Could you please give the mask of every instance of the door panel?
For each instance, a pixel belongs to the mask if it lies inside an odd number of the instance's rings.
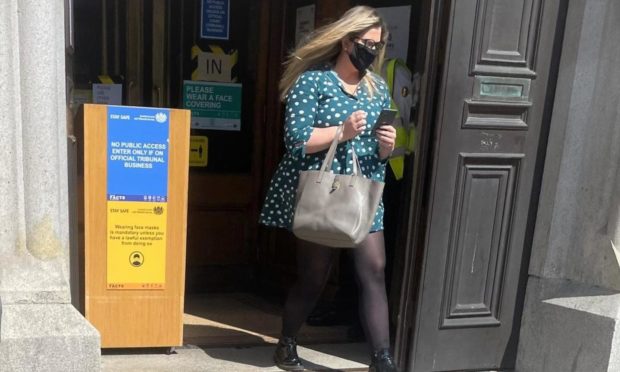
[[[195,268],[205,268],[211,265],[250,265],[252,256],[247,248],[247,239],[249,226],[252,222],[248,213],[251,204],[252,190],[252,182],[250,175],[213,175],[196,173],[192,175],[188,201],[189,206],[188,241],[192,247],[188,252],[188,266]],[[196,277],[201,277],[200,274],[190,273],[188,283]]]
[[[232,70],[237,83],[242,84],[241,113],[241,128],[237,131],[191,129],[191,135],[208,137],[207,167],[190,167],[189,180],[187,254],[187,293],[226,289],[231,290],[243,290],[252,286],[252,266],[255,262],[256,236],[257,207],[254,200],[258,199],[256,185],[262,173],[261,163],[253,160],[260,157],[262,129],[265,84],[258,85],[257,80],[264,81],[266,51],[257,47],[267,36],[261,31],[268,20],[263,9],[269,6],[267,1],[230,1],[229,38],[225,40],[204,39],[200,37],[201,0],[127,0],[124,6],[125,12],[124,35],[126,42],[125,60],[126,92],[126,104],[134,105],[182,107],[183,80],[191,80],[197,66],[191,50],[196,46],[203,51],[237,52],[238,59]]]
[[[550,71],[555,61],[553,53],[561,0],[460,0],[450,2],[442,86],[439,96],[426,242],[415,323],[415,337],[408,367],[410,371],[494,370],[514,368],[522,302],[520,294],[526,279],[528,227],[532,222],[530,215],[538,197],[536,164],[544,154],[544,112],[552,104],[547,94],[550,87]]]
[[[447,255],[446,266],[447,270],[443,292],[440,329],[488,325],[492,326],[500,324],[499,306],[502,295],[502,288],[506,251],[509,244],[506,239],[509,235],[516,186],[522,155],[501,155],[470,154],[460,153],[458,161],[457,170],[458,174],[454,196],[454,209]]]
[[[262,156],[258,152],[261,148],[265,86],[257,84],[265,72],[264,67],[265,51],[257,47],[266,36],[265,25],[268,21],[262,9],[270,4],[265,1],[230,1],[229,39],[225,40],[205,39],[200,37],[200,17],[202,0],[183,0],[184,18],[182,31],[183,80],[191,80],[198,63],[189,52],[196,46],[205,52],[222,50],[226,53],[237,52],[238,59],[232,68],[232,74],[242,86],[241,129],[237,131],[208,130],[193,128],[191,135],[208,137],[208,164],[205,168],[195,167],[190,169],[187,280],[187,291],[191,293],[222,290],[239,291],[251,289],[254,284],[252,277],[256,246],[256,230],[252,227],[259,218],[254,200],[258,198],[254,186],[261,174],[261,164],[253,159]],[[182,86],[183,82],[177,81],[178,87]],[[183,103],[179,96],[178,106]]]
[[[143,4],[142,0],[128,0],[126,4],[126,48],[125,52],[126,60],[126,68],[125,73],[127,83],[125,104],[133,106],[140,106],[144,104],[143,94],[145,54],[143,24],[144,21]]]
[[[166,68],[168,52],[167,47],[167,43],[168,27],[166,13],[166,0],[151,0],[152,14],[152,56],[151,73],[152,77],[151,98],[151,106],[156,107],[163,107],[167,106],[168,100],[168,80]]]
[[[516,0],[512,1],[498,0],[478,0],[475,5],[473,48],[471,58],[473,72],[477,74],[493,74],[520,75],[534,77],[536,76],[533,65],[539,33],[540,12],[543,4],[543,0]],[[473,3],[467,3],[473,8]]]
[[[277,87],[282,71],[282,62],[295,47],[295,39],[296,13],[298,8],[310,5],[315,5],[315,28],[320,26],[339,17],[350,7],[350,0],[282,0],[271,2],[271,13],[274,18],[274,30],[271,34],[270,45],[270,63],[271,68],[267,90],[266,126],[264,174],[261,195],[258,208],[262,208],[262,202],[272,176],[285,151],[282,140],[284,127],[282,111],[283,105],[279,101]],[[266,291],[283,294],[292,283],[296,274],[295,248],[298,240],[289,232],[281,229],[260,228],[260,245],[258,254],[261,288]],[[333,280],[327,286],[326,294],[333,290]],[[335,278],[337,273],[333,270]]]

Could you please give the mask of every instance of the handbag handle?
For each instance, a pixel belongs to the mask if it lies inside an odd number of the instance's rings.
[[[322,166],[320,170],[321,174],[327,171],[329,165],[330,166],[333,162],[334,158],[336,149],[338,144],[338,140],[340,136],[344,129],[344,125],[340,125],[337,129],[337,130],[323,162]]]
[[[319,176],[317,182],[321,183],[323,174],[327,172],[328,167],[330,167],[333,162],[339,138],[344,129],[344,125],[340,125],[337,130],[330,146],[326,154],[325,158],[321,167]],[[351,146],[353,165],[353,175],[357,176],[361,171],[359,160],[355,152],[353,146]]]

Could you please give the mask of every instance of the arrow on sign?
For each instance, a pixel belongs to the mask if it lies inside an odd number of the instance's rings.
[[[191,136],[190,143],[189,165],[196,167],[207,167],[208,147],[208,138],[205,136]]]
[[[203,150],[203,148],[201,144],[198,149],[191,149],[191,152],[197,152],[199,156],[199,158],[202,158]]]

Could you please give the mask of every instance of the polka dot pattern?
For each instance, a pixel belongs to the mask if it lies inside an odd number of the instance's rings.
[[[382,78],[375,74],[372,75],[376,82],[376,89],[372,97],[362,82],[354,95],[348,94],[334,71],[327,67],[323,69],[307,71],[300,76],[287,95],[285,113],[285,128],[284,139],[286,152],[273,177],[258,221],[265,225],[291,229],[295,204],[295,197],[300,170],[320,169],[325,156],[325,151],[306,155],[306,144],[312,133],[314,126],[319,128],[341,125],[354,111],[363,110],[367,112],[367,128],[360,135],[339,145],[331,168],[334,173],[343,173],[348,174],[352,172],[352,148],[359,157],[361,171],[365,177],[375,180],[383,181],[385,176],[385,161],[379,160],[378,143],[370,128],[383,108],[389,108],[390,104],[388,88]],[[384,210],[382,200],[375,216],[371,231],[383,230],[383,218]]]

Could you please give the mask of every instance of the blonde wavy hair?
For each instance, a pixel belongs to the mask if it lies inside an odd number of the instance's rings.
[[[308,38],[304,39],[288,57],[284,64],[284,71],[279,84],[280,99],[284,101],[288,92],[301,74],[307,70],[325,63],[334,63],[342,48],[341,41],[345,39],[360,36],[370,29],[376,27],[381,27],[381,41],[386,43],[388,38],[388,31],[385,23],[375,9],[367,6],[356,6],[345,12],[341,18],[314,31]],[[371,97],[376,88],[373,74],[366,74],[362,80],[368,88]],[[384,57],[384,47],[379,52],[370,70],[380,72]]]

